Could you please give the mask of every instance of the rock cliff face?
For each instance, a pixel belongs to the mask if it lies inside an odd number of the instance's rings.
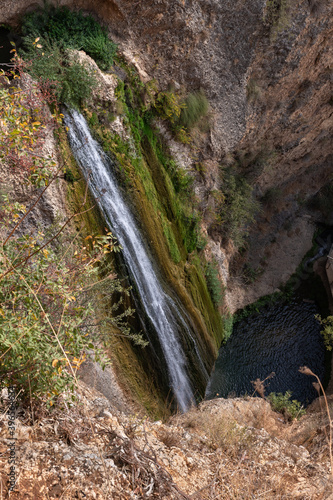
[[[308,2],[296,2],[290,5],[284,28],[259,41],[248,75],[248,86],[249,100],[246,131],[238,146],[238,153],[244,174],[250,177],[258,197],[266,201],[251,238],[248,259],[254,269],[259,269],[264,273],[254,284],[246,288],[236,285],[230,295],[233,309],[255,300],[266,293],[272,293],[282,282],[286,282],[312,244],[313,224],[319,220],[327,224],[332,224],[332,216],[329,199],[323,200],[324,216],[313,210],[311,199],[332,183],[333,149],[333,115],[332,100],[333,82],[332,78],[333,58],[332,44],[328,41],[332,38],[332,2],[312,2],[310,12]]]
[[[302,418],[300,422],[284,423],[281,414],[274,413],[267,402],[259,398],[208,401],[185,415],[175,417],[166,423],[149,421],[145,416],[129,415],[120,411],[100,394],[81,383],[78,389],[78,402],[69,409],[49,413],[44,409],[33,417],[29,410],[20,409],[20,417],[16,421],[16,469],[19,473],[17,486],[9,498],[20,499],[78,498],[119,500],[150,498],[176,500],[194,498],[205,500],[216,498],[228,500],[232,498],[263,498],[270,500],[291,498],[295,499],[328,500],[332,499],[332,483],[329,472],[328,451],[322,429],[329,424],[317,411]],[[6,474],[9,469],[6,454],[10,440],[5,412],[7,400],[4,392],[0,409],[0,479],[2,483],[2,494],[7,498]]]
[[[221,2],[217,0],[202,1],[176,0],[172,2],[164,0],[141,0],[135,3],[131,1],[103,0],[96,1],[86,0],[60,0],[57,4],[83,9],[97,15],[108,27],[111,34],[119,42],[123,51],[151,77],[157,78],[164,88],[169,84],[181,85],[185,84],[187,88],[203,88],[214,108],[216,122],[211,141],[211,146],[216,154],[220,154],[223,148],[232,148],[242,136],[245,129],[246,100],[245,83],[246,73],[252,58],[258,33],[262,25],[263,8],[264,0],[252,0],[250,5],[242,0]],[[43,2],[20,1],[16,2],[6,1],[0,6],[0,22],[18,23],[21,14],[35,8]]]
[[[229,284],[232,290],[228,297],[230,309],[234,310],[266,293],[274,291],[279,284],[276,274],[283,267],[283,281],[287,279],[299,263],[299,259],[310,247],[313,228],[308,216],[317,219],[317,215],[307,209],[305,202],[332,179],[332,73],[333,57],[330,42],[332,34],[332,3],[327,0],[263,1],[176,0],[172,2],[164,0],[140,0],[134,3],[128,0],[59,0],[58,4],[82,9],[92,13],[105,23],[128,60],[134,63],[143,79],[157,78],[161,89],[184,86],[188,90],[204,89],[212,108],[212,129],[200,139],[195,160],[205,162],[206,173],[204,181],[199,180],[196,192],[209,211],[215,205],[211,193],[216,188],[219,175],[217,164],[237,161],[242,173],[254,187],[257,198],[278,193],[270,204],[265,205],[254,229],[248,257],[252,267],[263,273],[258,287],[254,290]],[[0,22],[16,25],[23,13],[43,3],[24,0],[14,2],[6,0],[0,5]],[[224,282],[228,282],[229,266],[233,253],[232,248],[222,248],[220,236],[216,235],[209,245],[220,267],[220,275]],[[294,258],[289,258],[290,250],[297,247]]]

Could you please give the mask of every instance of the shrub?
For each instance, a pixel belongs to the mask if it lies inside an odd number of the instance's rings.
[[[180,96],[172,92],[160,92],[157,97],[155,101],[154,106],[159,115],[164,119],[168,119],[173,126],[178,124],[182,109],[185,107],[185,103],[183,103]]]
[[[0,257],[0,279],[1,283],[0,300],[0,377],[2,385],[17,385],[25,394],[37,398],[47,398],[50,403],[66,390],[74,387],[73,371],[76,371],[84,360],[87,350],[94,348],[93,341],[85,326],[87,320],[92,313],[92,305],[83,291],[87,284],[98,281],[97,269],[94,264],[103,256],[103,248],[97,246],[90,254],[84,251],[80,253],[70,244],[61,251],[57,251],[49,245],[44,246],[45,242],[51,240],[60,228],[54,227],[49,234],[43,234],[40,230],[36,236],[25,234],[19,237],[15,236],[2,242]],[[1,223],[4,232],[13,227],[13,223],[25,213],[26,208],[6,199],[2,211],[3,215]],[[102,360],[101,351],[95,350],[98,359]]]
[[[323,328],[321,332],[323,337],[325,346],[328,351],[332,351],[333,343],[333,316],[328,316],[328,317],[324,319],[323,320],[319,314],[315,316],[318,321],[319,321]]]
[[[0,97],[1,101],[0,112],[0,159],[4,159],[9,167],[21,178],[28,177],[29,181],[39,187],[47,184],[56,165],[54,159],[50,156],[39,154],[44,144],[46,126],[51,129],[56,127],[61,117],[57,111],[52,117],[43,113],[43,105],[37,83],[32,84],[29,89],[20,89],[20,79],[14,79],[15,85],[10,86],[7,78],[3,77],[7,84],[6,88],[0,88]]]
[[[236,247],[241,247],[248,233],[248,227],[255,220],[255,215],[258,211],[260,206],[258,202],[253,198],[252,192],[252,188],[242,177],[233,175],[228,171],[224,169],[224,176],[221,185],[221,191],[222,193],[221,202],[218,208],[220,219],[222,222],[222,231],[227,238],[231,239]]]
[[[90,70],[85,66],[78,63],[68,64],[68,53],[62,42],[52,41],[48,38],[39,38],[34,41],[32,37],[26,37],[26,48],[23,54],[24,59],[28,61],[28,71],[34,78],[38,80],[40,86],[48,86],[49,90],[53,92],[58,102],[63,102],[74,108],[79,108],[90,98],[93,88],[96,84],[96,80]]]
[[[284,394],[271,392],[267,398],[271,405],[273,410],[281,413],[289,420],[298,419],[306,413],[306,412],[302,405],[299,401],[295,400],[290,400],[292,392],[288,391]]]
[[[181,110],[179,121],[180,125],[185,128],[189,129],[195,126],[199,121],[201,119],[206,116],[209,108],[209,104],[207,99],[203,91],[200,91],[195,93],[189,94],[185,100],[184,106]]]
[[[109,40],[106,30],[101,27],[101,25],[90,16],[83,16],[82,12],[75,12],[70,10],[66,7],[54,8],[56,7],[47,7],[43,10],[38,10],[26,15],[23,22],[22,29],[24,35],[43,38],[49,37],[51,43],[56,42],[61,43],[64,48],[83,50],[94,59],[102,70],[107,70],[113,63],[113,58],[117,49],[116,44]],[[26,46],[29,39],[23,38]]]
[[[208,290],[211,296],[213,303],[217,307],[221,304],[223,296],[221,283],[218,274],[217,266],[209,262],[206,266],[205,274],[207,285]]]

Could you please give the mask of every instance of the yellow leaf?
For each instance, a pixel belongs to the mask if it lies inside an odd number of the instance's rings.
[[[35,43],[37,43],[40,39],[40,37],[37,37],[34,42]]]
[[[59,360],[58,359],[54,359],[52,362],[52,366],[53,368],[56,367],[57,364]]]

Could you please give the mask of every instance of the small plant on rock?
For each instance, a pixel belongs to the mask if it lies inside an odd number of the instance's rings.
[[[291,391],[286,391],[286,394],[272,392],[267,396],[267,400],[269,401],[271,405],[273,410],[283,414],[286,420],[291,420],[298,419],[306,413],[306,412],[302,405],[299,401],[290,399],[292,394]]]

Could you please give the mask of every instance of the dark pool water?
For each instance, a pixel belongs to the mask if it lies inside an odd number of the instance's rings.
[[[251,382],[258,378],[265,379],[271,372],[275,372],[275,376],[267,381],[266,395],[271,392],[285,392],[289,389],[292,393],[292,399],[296,399],[306,405],[316,398],[317,394],[312,385],[314,378],[300,374],[298,370],[300,366],[306,365],[323,380],[324,375],[325,351],[322,337],[320,333],[320,326],[314,316],[319,312],[315,304],[309,303],[300,300],[287,304],[278,304],[260,312],[260,314],[250,316],[235,324],[232,335],[226,343],[221,346],[214,370],[206,391],[206,398],[237,396],[247,394],[253,395],[254,390]]]
[[[0,27],[0,62],[1,64],[0,69],[1,69],[7,70],[9,68],[3,64],[5,63],[9,63],[12,56],[10,52],[13,48],[11,44],[10,43],[9,35],[9,31],[4,28]]]
[[[22,44],[22,40],[20,36],[4,27],[0,27],[0,69],[2,69],[6,72],[10,72],[13,68],[11,62],[10,62],[13,56],[12,50],[14,48],[11,42],[15,43],[15,47],[18,49]]]

